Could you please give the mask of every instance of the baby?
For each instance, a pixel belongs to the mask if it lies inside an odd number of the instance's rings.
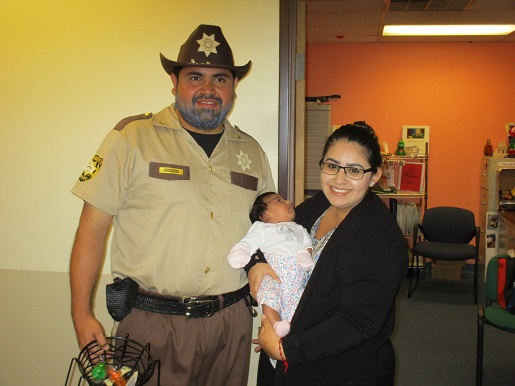
[[[246,236],[231,249],[228,260],[232,267],[238,269],[243,268],[250,260],[252,254],[259,248],[264,254],[267,261],[280,278],[281,284],[277,282],[268,275],[264,278],[258,290],[257,299],[261,311],[268,317],[276,332],[281,337],[286,336],[290,329],[290,322],[308,279],[309,271],[315,266],[311,255],[312,247],[309,234],[303,227],[293,222],[295,213],[292,203],[288,200],[284,200],[280,195],[273,192],[267,192],[257,197],[250,214],[250,218],[253,223]]]

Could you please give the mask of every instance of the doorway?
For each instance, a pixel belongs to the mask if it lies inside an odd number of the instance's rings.
[[[304,69],[305,57],[305,0],[280,0],[280,4],[279,83],[279,132],[278,193],[284,197],[288,197],[297,206],[304,198],[304,138],[305,116],[305,73]]]

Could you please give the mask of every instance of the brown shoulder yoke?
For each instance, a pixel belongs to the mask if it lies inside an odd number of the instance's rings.
[[[114,130],[120,131],[128,124],[133,121],[138,120],[144,119],[148,119],[152,117],[152,113],[143,113],[145,114],[141,114],[124,118],[114,127]]]

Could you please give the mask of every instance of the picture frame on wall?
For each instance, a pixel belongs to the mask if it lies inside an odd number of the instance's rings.
[[[416,146],[418,149],[418,155],[426,155],[426,147],[429,151],[429,126],[404,125],[402,131],[402,138],[406,148],[407,147]]]

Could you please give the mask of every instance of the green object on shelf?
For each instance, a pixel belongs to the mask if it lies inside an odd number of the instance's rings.
[[[397,148],[395,152],[395,155],[404,156],[406,155],[405,148],[404,150],[405,145],[403,140],[401,139],[400,139],[397,144]]]

